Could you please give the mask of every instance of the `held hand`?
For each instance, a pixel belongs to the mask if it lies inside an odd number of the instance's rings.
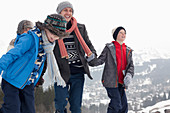
[[[86,55],[85,57],[87,61],[88,62],[92,61],[95,57],[95,54],[93,53],[92,52],[91,56],[87,57]]]
[[[127,73],[124,79],[124,82],[125,86],[129,86],[130,82],[131,84],[132,79],[132,75],[129,73]]]

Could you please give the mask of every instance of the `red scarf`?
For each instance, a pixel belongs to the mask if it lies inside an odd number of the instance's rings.
[[[73,16],[71,19],[72,27],[68,30],[66,30],[66,32],[70,32],[70,34],[73,30],[74,31],[82,47],[84,51],[87,55],[88,56],[89,56],[93,53],[91,51],[85,42],[81,35],[77,26],[77,22],[75,18]],[[58,39],[59,49],[60,47],[61,58],[65,58],[68,59],[68,55],[64,44],[63,39],[59,40]]]

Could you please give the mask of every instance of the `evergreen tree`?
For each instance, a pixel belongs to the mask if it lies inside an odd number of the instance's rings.
[[[99,106],[99,113],[106,113],[107,111],[107,106],[109,105],[101,104]]]
[[[36,112],[42,113],[41,111],[43,111],[43,113],[52,113],[55,111],[54,104],[54,90],[53,86],[52,88],[50,88],[44,92],[42,87],[36,87],[35,90],[35,100]]]
[[[170,90],[168,94],[168,99],[170,99]]]
[[[157,103],[157,97],[155,95],[152,99],[152,103],[153,105]]]
[[[91,105],[89,109],[90,111],[90,113],[98,113],[98,107],[94,104],[92,105]]]
[[[166,100],[166,93],[164,91],[163,100]]]
[[[128,108],[129,110],[133,110],[132,106],[130,106],[132,105],[128,103]]]
[[[82,113],[90,113],[89,110],[86,106],[82,106]]]

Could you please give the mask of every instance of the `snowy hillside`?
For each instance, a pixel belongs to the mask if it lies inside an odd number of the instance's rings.
[[[167,101],[162,101],[152,106],[148,106],[148,107],[138,112],[139,113],[152,113],[158,111],[161,113],[165,113],[164,110],[166,109],[170,109],[170,100],[165,100]],[[132,113],[132,112],[131,111],[131,113]]]
[[[168,51],[161,50],[153,48],[144,48],[146,49],[136,50],[134,51],[133,55],[134,63],[136,66],[140,66],[143,65],[144,62],[150,62],[151,59],[170,59],[170,52]]]
[[[152,106],[148,106],[148,107],[142,110],[137,112],[138,113],[153,113],[157,112],[161,113],[165,113],[165,110],[169,110],[170,108],[170,100],[165,100],[167,101],[163,101],[156,104]],[[137,113],[135,111],[131,111],[131,110],[127,113]]]

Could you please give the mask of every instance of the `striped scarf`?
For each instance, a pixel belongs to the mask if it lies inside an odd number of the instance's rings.
[[[68,30],[65,31],[70,33],[74,31],[77,37],[77,38],[81,45],[84,51],[87,55],[88,57],[91,56],[92,52],[91,51],[85,42],[81,35],[77,26],[77,22],[75,18],[73,16],[71,19],[72,27]],[[65,47],[63,40],[63,39],[59,40],[58,41],[59,46],[60,50],[61,56],[63,58],[67,58],[68,60],[68,54]]]

